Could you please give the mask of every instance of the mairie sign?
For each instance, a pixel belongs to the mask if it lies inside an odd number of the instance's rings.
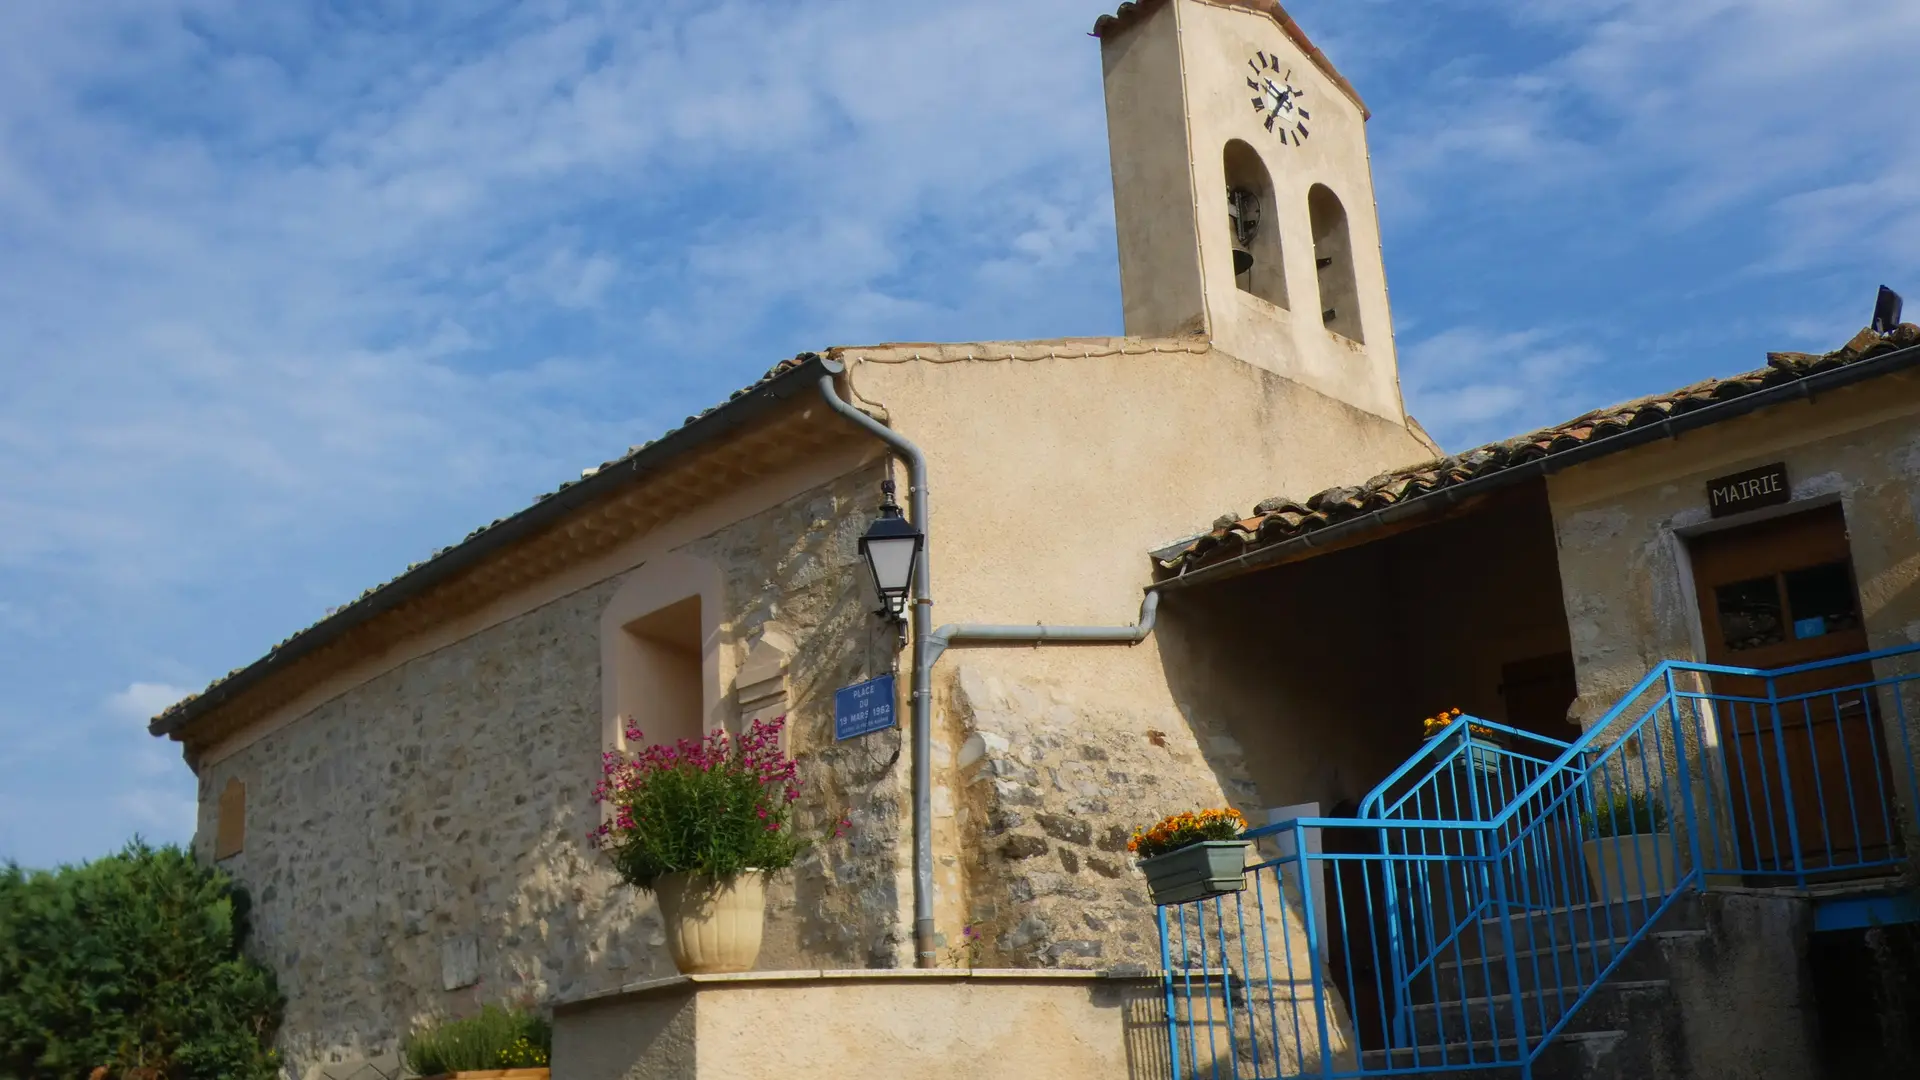
[[[1792,498],[1784,461],[1762,467],[1710,480],[1707,485],[1710,517],[1717,518],[1756,508],[1787,503]]]
[[[890,674],[838,689],[835,694],[835,739],[843,740],[895,727],[895,677]]]

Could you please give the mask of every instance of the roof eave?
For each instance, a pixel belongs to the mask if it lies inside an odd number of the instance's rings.
[[[445,550],[383,586],[298,633],[260,658],[201,694],[152,719],[148,729],[152,736],[182,738],[186,728],[275,674],[353,630],[477,566],[504,549],[547,530],[580,508],[597,502],[628,485],[644,480],[674,459],[756,422],[799,394],[817,392],[818,378],[826,372],[817,354],[806,354],[803,362],[760,383],[647,446],[546,497],[514,515]]]
[[[1435,490],[1274,543],[1252,547],[1233,557],[1193,568],[1185,566],[1156,584],[1161,589],[1180,588],[1229,577],[1284,561],[1311,549],[1342,545],[1360,534],[1421,515],[1437,513],[1461,501],[1535,478],[1540,478],[1598,458],[1665,439],[1766,408],[1920,366],[1920,346],[1910,346],[1729,399],[1519,464],[1501,469]]]

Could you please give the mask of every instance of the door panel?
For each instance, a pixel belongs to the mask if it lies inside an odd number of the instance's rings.
[[[1871,691],[1856,688],[1874,679],[1870,664],[1851,664],[1778,678],[1770,696],[1765,681],[1748,677],[1713,676],[1712,692],[1750,701],[1715,703],[1732,825],[1745,869],[1774,871],[1830,871],[1887,858],[1896,839],[1889,825],[1886,751]],[[1777,669],[1867,651],[1841,508],[1830,506],[1698,538],[1690,546],[1708,662],[1730,666]]]

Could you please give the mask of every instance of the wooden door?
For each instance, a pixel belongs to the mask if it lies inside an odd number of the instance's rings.
[[[1503,663],[1499,690],[1504,700],[1506,721],[1509,726],[1566,741],[1577,738],[1581,731],[1578,723],[1569,719],[1569,711],[1577,696],[1575,666],[1571,652],[1563,652]]]
[[[1721,747],[1725,792],[1717,792],[1716,811],[1727,815],[1719,824],[1736,838],[1742,868],[1778,885],[1781,873],[1799,870],[1830,879],[1889,856],[1894,840],[1887,755],[1871,689],[1844,689],[1872,682],[1872,665],[1859,662],[1776,679],[1773,697],[1789,699],[1776,706],[1753,701],[1716,701],[1712,709]],[[1708,662],[1773,670],[1867,651],[1842,509],[1834,505],[1698,538],[1690,546]],[[1764,679],[1714,675],[1713,694],[1746,699],[1768,698]]]

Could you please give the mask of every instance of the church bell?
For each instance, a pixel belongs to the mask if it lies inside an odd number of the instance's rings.
[[[1255,262],[1251,247],[1258,225],[1258,201],[1256,193],[1243,188],[1228,188],[1228,203],[1233,243],[1232,249],[1234,272],[1236,277],[1246,274],[1253,268]]]

